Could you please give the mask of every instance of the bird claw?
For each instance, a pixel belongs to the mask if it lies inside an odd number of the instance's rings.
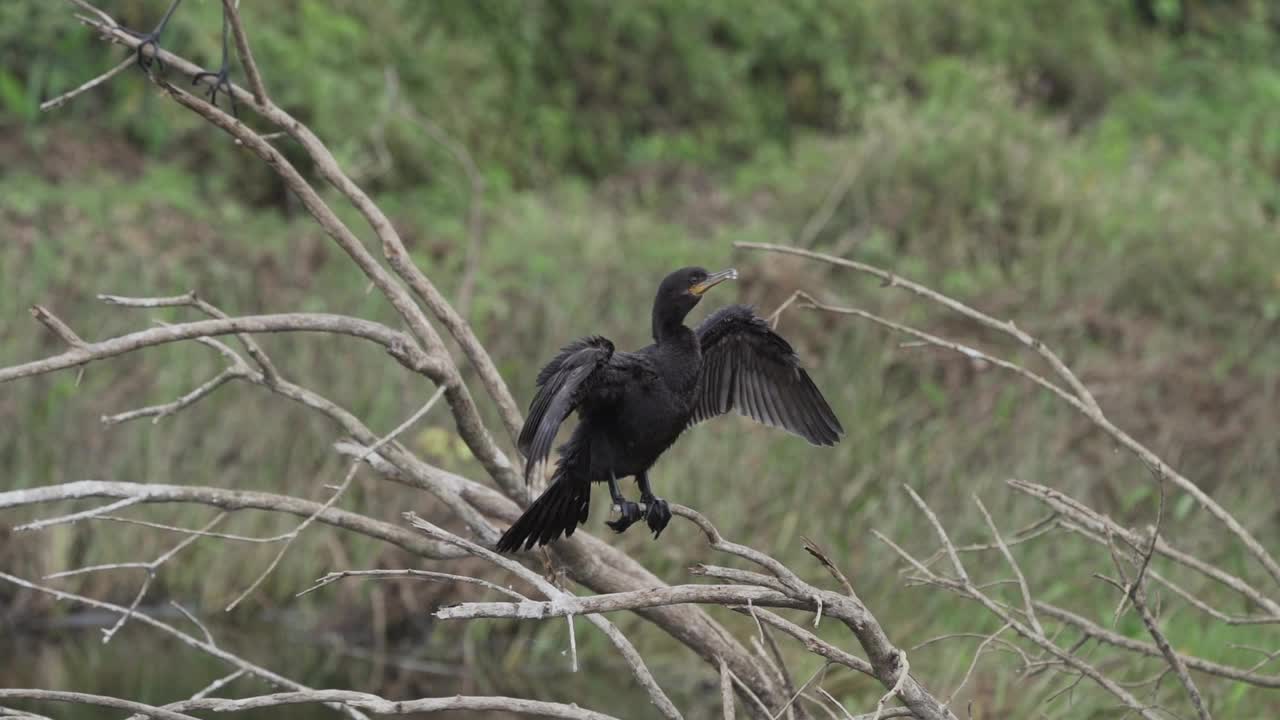
[[[656,540],[669,523],[672,517],[668,502],[660,498],[652,497],[650,498],[642,498],[642,502],[646,505],[645,519]]]
[[[620,512],[620,517],[616,520],[606,522],[606,525],[616,532],[621,533],[628,529],[632,525],[645,517],[645,511],[641,510],[641,506],[637,503],[624,500],[615,504],[615,508]]]
[[[152,69],[153,65],[163,73],[165,66],[159,55],[159,47],[158,42],[161,34],[157,32],[143,33],[136,31],[124,29],[124,31],[143,41],[135,49],[135,59],[137,66],[147,74],[152,75]],[[149,46],[152,54],[148,55],[145,51]]]
[[[222,92],[228,99],[232,114],[238,119],[238,112],[228,75],[228,69],[225,64],[218,72],[200,72],[193,76],[192,85],[198,85],[203,78],[213,78],[213,82],[209,84],[207,96],[211,104],[216,106],[218,93]]]

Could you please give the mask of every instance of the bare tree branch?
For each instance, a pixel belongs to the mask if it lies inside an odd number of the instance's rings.
[[[734,695],[732,687],[732,682],[727,664],[722,659],[719,666],[721,701],[724,720],[735,720],[735,710]]]
[[[455,546],[519,576],[555,602],[573,602],[577,597],[559,588],[541,576],[529,570],[517,562],[442,529],[410,512],[405,514],[406,519],[415,527],[436,539]],[[629,640],[611,623],[599,616],[589,615],[588,620],[605,634],[620,652],[631,668],[633,674],[663,715],[673,720],[680,720],[681,714],[657,683],[641,657]],[[572,641],[572,615],[581,613],[565,614],[569,618]]]
[[[1059,491],[1044,486],[1015,479],[1007,480],[1009,486],[1033,497],[1050,506],[1059,514],[1077,524],[1079,533],[1106,547],[1106,534],[1120,538],[1131,547],[1141,547],[1145,544],[1142,537],[1119,525],[1109,518]],[[1280,622],[1280,603],[1268,597],[1245,580],[1227,572],[1220,567],[1173,547],[1163,537],[1156,537],[1154,548],[1156,553],[1229,587],[1265,609],[1272,614],[1272,618],[1259,618],[1260,622]],[[1073,529],[1071,525],[1063,525],[1069,529]],[[1158,577],[1153,571],[1152,577]]]
[[[199,720],[199,718],[176,711],[112,697],[85,693],[35,689],[10,689],[0,688],[0,698],[34,700],[49,702],[69,703],[96,706],[128,711],[163,720]]]
[[[1044,630],[1036,617],[1032,595],[1023,572],[1015,560],[986,508],[979,497],[974,493],[972,498],[982,515],[995,541],[1006,561],[1015,574],[1024,603],[1024,609],[1028,622],[1038,634],[1045,635]]]
[[[109,416],[102,416],[101,421],[107,425],[118,424],[141,418],[150,417],[153,424],[192,405],[210,394],[227,382],[236,378],[239,373],[238,368],[227,368],[220,372],[216,376],[189,392],[170,402],[146,407]]]
[[[117,75],[133,66],[136,60],[132,57],[127,57],[113,68],[73,89],[41,103],[39,109],[43,112],[54,110],[69,102],[84,93],[108,81]]]
[[[1030,625],[1021,621],[1004,605],[994,600],[973,584],[966,573],[958,580],[938,575],[929,570],[917,559],[879,533],[875,534],[921,573],[922,579],[930,583],[959,593],[977,602],[1020,635],[1030,641],[1055,658],[1090,679],[1114,696],[1130,710],[1146,720],[1160,720],[1154,710],[1137,699],[1130,692],[1090,664],[1055,644],[1051,639]],[[943,546],[952,545],[946,549],[952,557],[959,558],[950,539],[939,522],[934,525]],[[923,501],[917,499],[917,504],[927,506]]]
[[[1000,321],[967,305],[928,288],[871,265],[798,248],[760,243],[735,242],[735,247],[795,255],[858,271],[878,278],[890,287],[900,287],[962,315],[982,325],[1005,335],[1039,354],[1070,387],[1078,403],[1070,403],[1095,425],[1136,456],[1159,478],[1170,480],[1229,529],[1276,582],[1280,584],[1280,564],[1236,518],[1193,482],[1176,471],[1153,452],[1112,423],[1103,412],[1091,393],[1061,359],[1043,343],[1022,330],[1010,321]]]
[[[441,386],[420,409],[389,433],[378,440],[351,464],[350,468],[344,479],[326,502],[312,514],[308,516],[293,530],[285,536],[284,543],[268,566],[247,588],[228,604],[225,610],[230,612],[260,585],[278,565],[285,553],[301,533],[322,513],[333,506],[351,484],[362,462],[423,417],[431,410],[443,394],[445,388]]]
[[[61,600],[68,600],[92,607],[132,617],[138,622],[173,636],[184,644],[278,687],[307,692],[311,689],[282,675],[252,663],[215,645],[210,641],[202,641],[144,613],[133,613],[128,608],[76,594],[42,586],[0,571],[0,579],[13,585],[48,595]],[[355,720],[367,720],[364,714],[353,708],[347,708],[343,711]]]
[[[466,554],[449,545],[428,540],[399,526],[335,508],[324,509],[320,503],[293,497],[262,492],[195,486],[84,480],[57,485],[0,492],[0,509],[58,501],[92,498],[112,498],[127,499],[142,503],[192,503],[208,505],[226,510],[253,509],[275,511],[305,517],[315,514],[317,521],[389,543],[421,557],[440,559],[461,557]]]
[[[266,105],[270,102],[262,78],[251,50],[248,41],[239,13],[238,0],[223,0],[223,5],[225,16],[231,27],[237,50],[239,56],[255,100],[262,105]]]
[[[103,516],[113,511],[123,509],[142,502],[142,498],[134,497],[128,497],[109,504],[88,510],[35,521],[16,526],[12,529],[16,532],[31,531],[62,524],[74,523],[80,520]]]
[[[397,579],[412,578],[442,582],[457,582],[473,584],[523,601],[529,599],[521,594],[510,589],[479,578],[448,573],[411,569],[397,570],[383,569],[373,570],[353,570],[332,572],[320,578],[311,586],[297,593],[296,597],[308,594],[339,580],[351,577],[379,579]]]
[[[497,696],[460,696],[393,701],[372,694],[341,690],[310,690],[257,696],[240,699],[197,697],[174,703],[162,708],[100,695],[35,689],[0,689],[0,698],[26,699],[94,705],[132,711],[164,720],[199,720],[184,712],[236,712],[305,704],[338,704],[381,715],[396,715],[452,711],[493,712],[510,712],[528,715],[569,720],[616,720],[613,716],[564,704]]]
[[[232,317],[202,298],[194,290],[183,295],[159,298],[137,298],[103,294],[98,294],[98,299],[109,304],[126,307],[143,308],[186,306],[194,308],[213,318],[224,319]],[[257,342],[249,333],[240,333],[236,336],[244,346],[247,352],[270,382],[278,379],[278,371]]]
[[[52,357],[0,369],[0,383],[56,371],[154,346],[202,337],[244,333],[317,332],[347,335],[372,341],[382,346],[406,367],[429,376],[442,376],[444,372],[440,361],[425,354],[405,335],[379,324],[347,316],[307,313],[249,316],[198,321],[153,328],[90,344],[81,340],[47,310],[38,307],[34,313],[46,324],[57,322],[71,337],[64,337],[72,346],[70,350]]]

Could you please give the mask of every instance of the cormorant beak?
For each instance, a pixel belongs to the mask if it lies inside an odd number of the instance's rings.
[[[710,274],[705,280],[690,287],[690,292],[696,296],[701,296],[708,290],[718,284],[726,280],[736,280],[738,276],[737,270],[733,268]]]

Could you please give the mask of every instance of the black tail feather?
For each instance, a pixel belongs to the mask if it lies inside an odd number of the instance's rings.
[[[551,485],[535,500],[518,520],[502,535],[496,546],[497,552],[509,552],[532,548],[535,544],[544,545],[563,536],[571,536],[578,526],[587,520],[590,497],[590,483],[576,481],[557,472],[553,477]]]

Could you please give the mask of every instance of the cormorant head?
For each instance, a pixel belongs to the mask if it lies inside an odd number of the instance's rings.
[[[716,285],[726,280],[736,279],[738,275],[734,268],[712,273],[701,267],[687,267],[670,273],[660,285],[654,303],[655,335],[657,334],[659,324],[682,323],[684,318],[698,303],[705,292]]]

